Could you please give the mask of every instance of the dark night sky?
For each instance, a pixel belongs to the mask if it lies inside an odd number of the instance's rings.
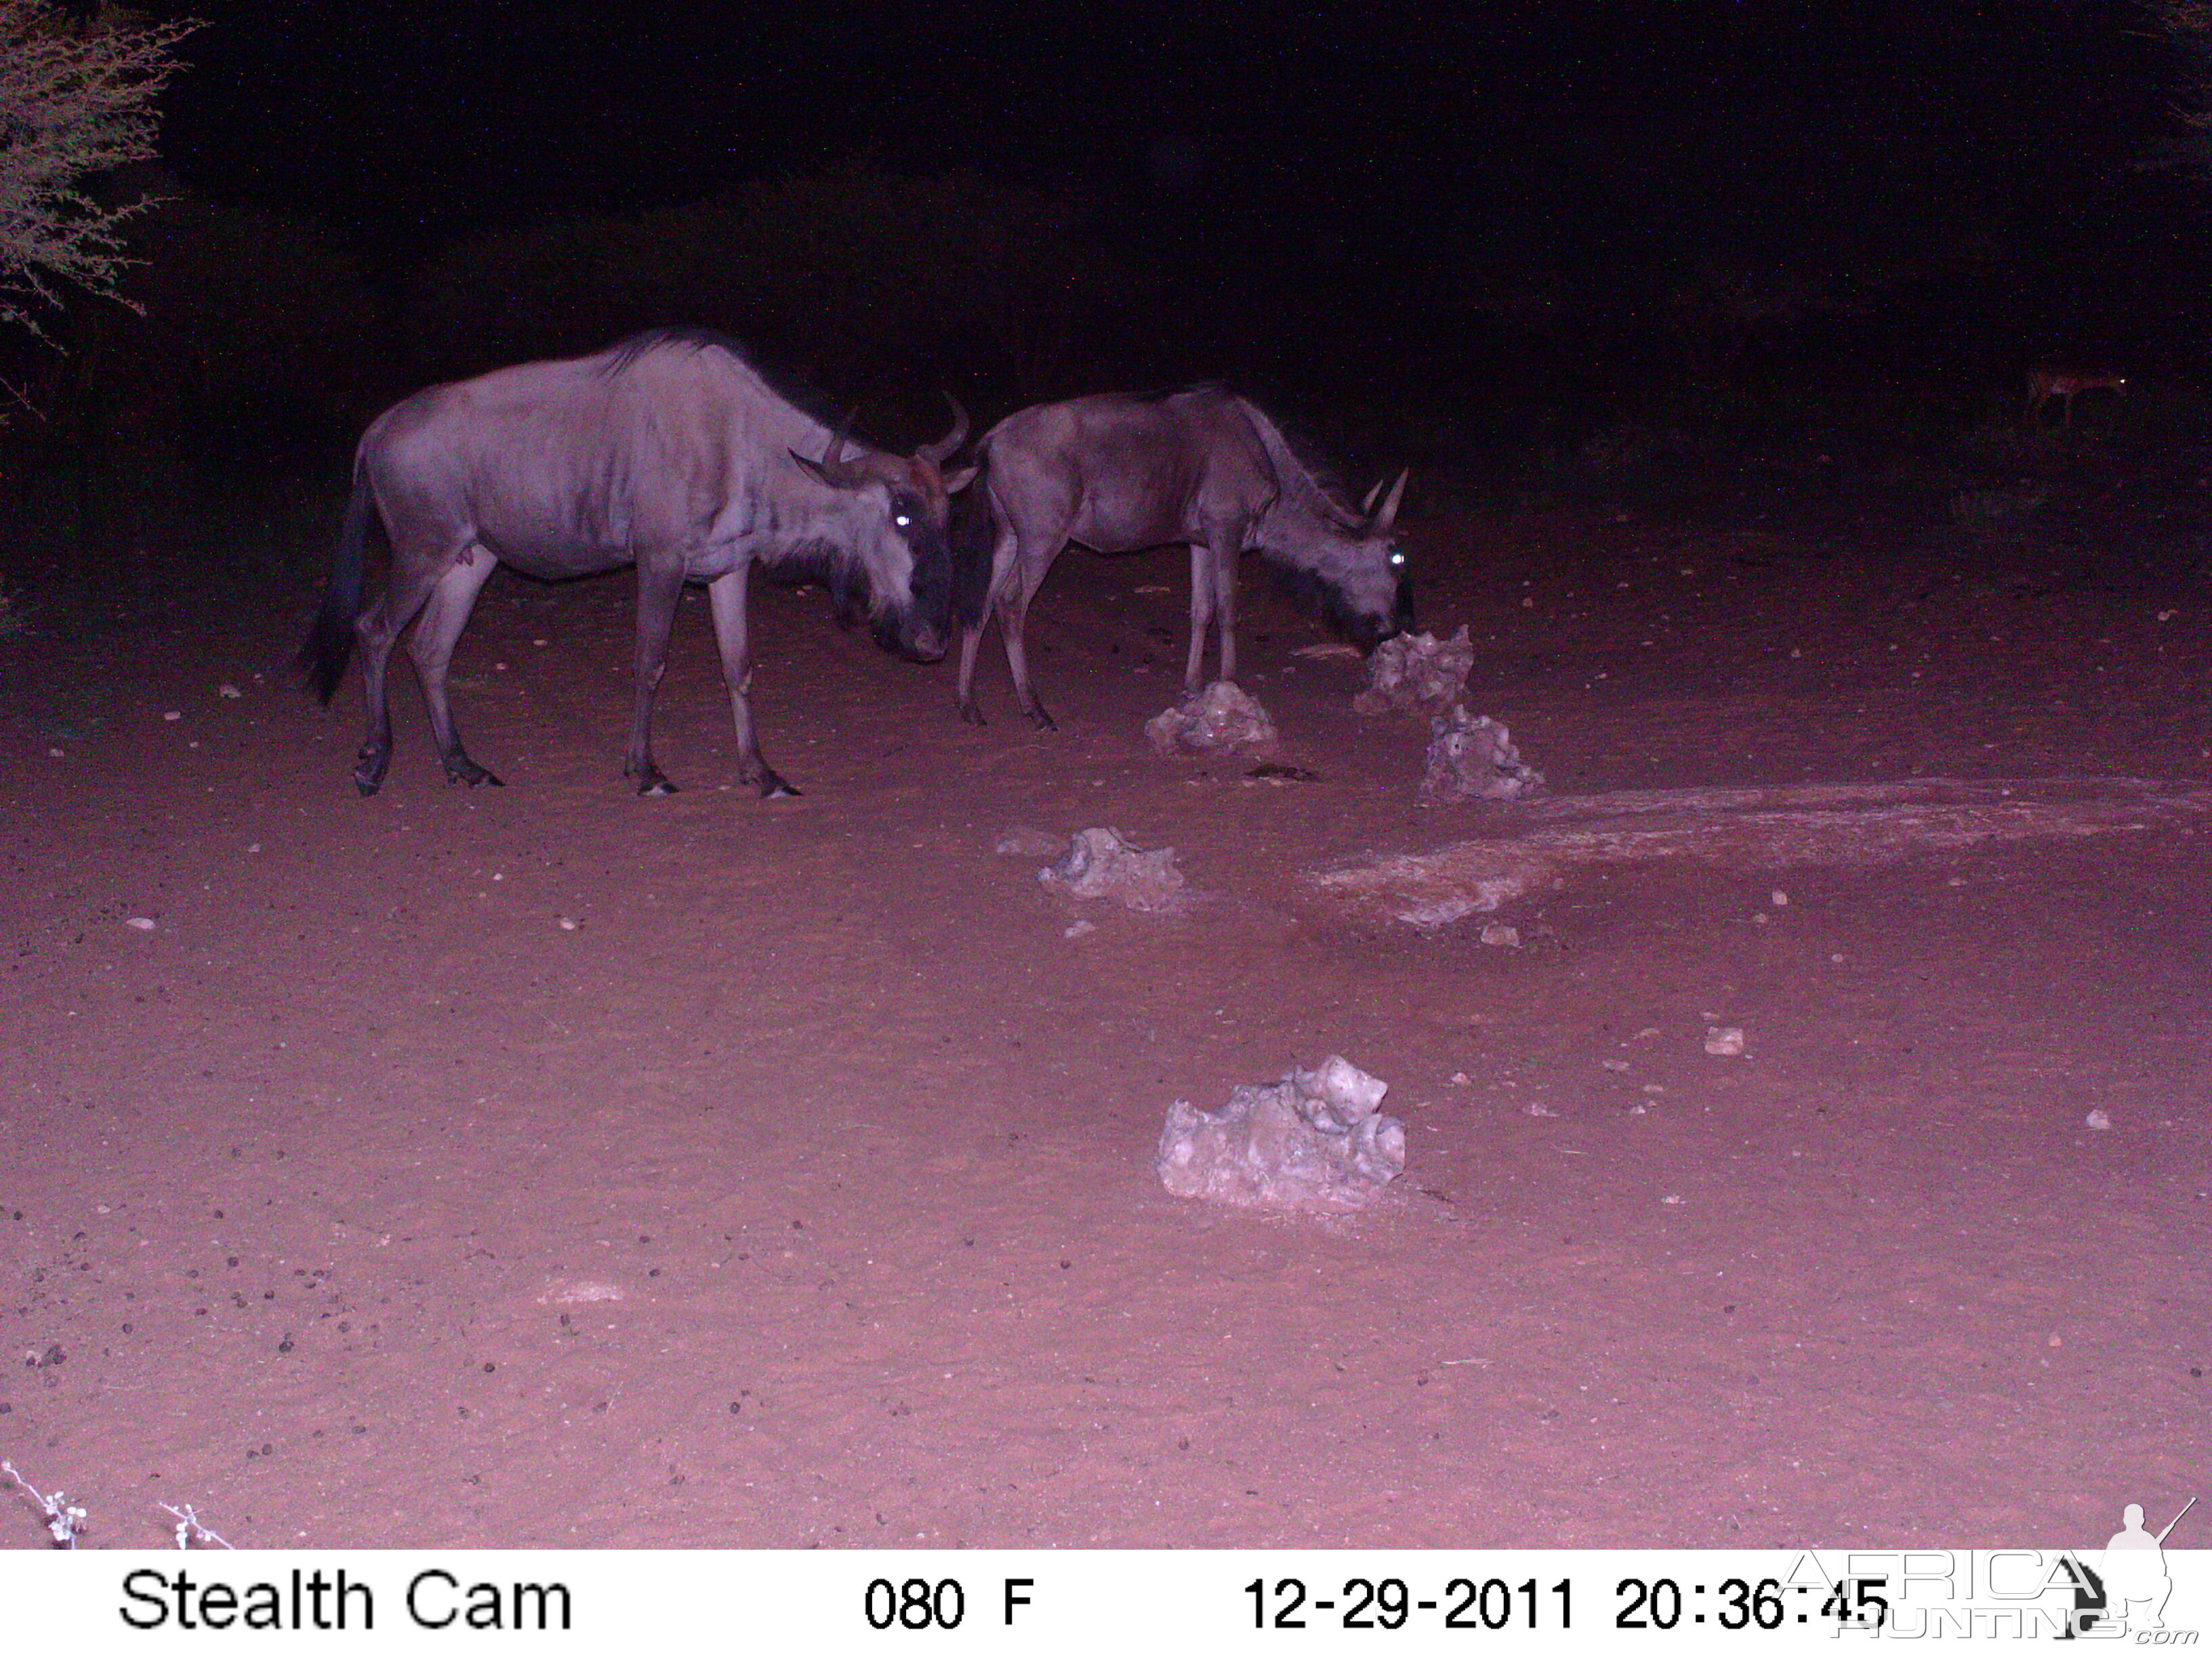
[[[410,253],[452,230],[550,212],[667,204],[740,180],[864,156],[921,174],[963,165],[1073,194],[1203,261],[1351,243],[1355,260],[1410,279],[1502,248],[1601,264],[1655,240],[1718,239],[1770,257],[1845,261],[1905,258],[1936,240],[1996,234],[2071,258],[2075,245],[2172,234],[2146,222],[2147,182],[2126,166],[2172,98],[2156,75],[2162,45],[2130,7],[2046,0],[1822,7],[1705,5],[1072,9],[502,3],[499,0],[301,1],[179,6],[209,20],[171,100],[167,155],[185,182],[212,195],[319,214],[369,247]]]

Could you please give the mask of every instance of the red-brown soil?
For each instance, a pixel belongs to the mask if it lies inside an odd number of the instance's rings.
[[[631,589],[623,579],[550,590],[499,576],[457,655],[461,727],[504,790],[447,787],[403,672],[398,758],[383,794],[356,798],[358,679],[325,712],[280,682],[308,596],[63,640],[40,626],[0,642],[9,832],[0,1194],[0,1455],[89,1508],[88,1545],[158,1547],[179,1503],[236,1544],[269,1546],[1629,1546],[2097,1543],[2130,1500],[2171,1515],[2207,1467],[2212,827],[2022,844],[1858,868],[1610,867],[1507,908],[1519,948],[1329,915],[1296,878],[1328,859],[1493,833],[1514,809],[1419,806],[1420,723],[1353,714],[1359,664],[1291,654],[1325,636],[1248,576],[1245,678],[1317,782],[1250,781],[1239,763],[1157,758],[1139,734],[1181,678],[1183,560],[1067,556],[1035,612],[1031,658],[1059,733],[1018,720],[993,635],[979,732],[953,716],[951,666],[914,667],[834,627],[817,593],[757,591],[763,746],[805,797],[770,805],[732,787],[732,737],[702,605],[686,605],[660,705],[660,759],[685,793],[644,802],[620,779]],[[1754,533],[1565,510],[1437,520],[1413,532],[1425,626],[1474,626],[1473,706],[1502,719],[1555,792],[1959,776],[2211,778],[2207,595],[2185,574],[2078,581],[2047,545],[1944,530]],[[1340,1052],[1387,1081],[1412,1147],[1400,1197],[1355,1221],[1269,1219],[1170,1199],[1150,1167],[1164,1113]],[[1200,901],[1172,918],[1066,904],[993,845],[1006,829],[1105,826],[1177,852]],[[2,1492],[0,1545],[44,1543],[34,1505]],[[1743,1059],[1705,1053],[1707,1018],[1747,1030]]]

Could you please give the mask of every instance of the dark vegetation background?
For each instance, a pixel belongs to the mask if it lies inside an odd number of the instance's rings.
[[[0,371],[23,395],[0,437],[10,569],[108,582],[118,563],[216,587],[298,575],[319,564],[360,426],[405,391],[515,360],[592,350],[638,327],[685,321],[731,331],[901,446],[939,428],[945,387],[985,422],[1036,399],[1218,377],[1252,389],[1336,451],[1356,481],[1410,461],[1430,507],[1581,489],[1681,500],[1758,464],[1931,483],[1931,505],[2101,449],[2188,444],[2205,426],[2207,199],[2182,118],[2197,64],[2146,6],[2045,1],[1815,7],[1648,5],[1205,9],[660,6],[425,0],[403,7],[232,2],[146,9],[205,19],[167,97],[162,167],[100,186],[168,198],[138,221],[128,308],[86,299],[54,322],[61,351],[14,340]],[[2070,435],[2025,431],[2025,371],[2042,360],[2130,374],[2125,402],[2085,397]]]

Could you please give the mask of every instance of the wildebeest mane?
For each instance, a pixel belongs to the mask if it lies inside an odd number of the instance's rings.
[[[1299,469],[1299,477],[1280,480],[1289,491],[1322,507],[1349,528],[1362,526],[1365,517],[1352,505],[1340,477],[1325,458],[1319,447],[1301,432],[1288,426],[1249,398],[1237,398],[1252,416],[1270,425],[1292,463]]]
[[[1176,397],[1194,395],[1231,398],[1236,393],[1218,381],[1205,380],[1153,389],[1126,394],[1130,401],[1148,404],[1162,403]]]
[[[846,416],[819,387],[763,362],[760,356],[735,337],[720,331],[698,325],[667,325],[646,330],[626,337],[610,349],[601,372],[611,378],[624,373],[643,357],[662,351],[697,353],[709,349],[720,349],[751,370],[775,395],[830,431],[840,430]]]

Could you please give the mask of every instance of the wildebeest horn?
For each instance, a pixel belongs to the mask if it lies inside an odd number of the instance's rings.
[[[842,488],[855,488],[869,481],[869,472],[859,464],[842,459],[854,415],[850,412],[832,433],[820,460],[811,460],[792,450],[793,458],[804,469],[827,484]]]
[[[1378,479],[1362,501],[1360,510],[1363,518],[1371,517],[1375,505],[1382,492],[1387,480]]]
[[[1402,470],[1392,484],[1379,511],[1373,514],[1367,526],[1367,533],[1370,535],[1383,535],[1391,529],[1408,478],[1410,469]],[[1373,502],[1375,492],[1370,491],[1367,501]]]
[[[953,413],[954,422],[950,433],[944,438],[934,442],[923,444],[916,451],[916,458],[939,466],[958,451],[966,440],[969,429],[969,419],[963,408],[950,392],[943,393]]]

